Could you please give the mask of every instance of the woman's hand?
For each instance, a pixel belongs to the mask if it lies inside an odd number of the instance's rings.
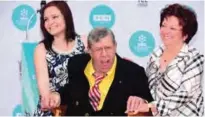
[[[45,95],[41,97],[41,110],[43,111],[47,111],[57,107],[60,105],[60,95],[56,92],[50,92],[49,94],[45,96]]]
[[[50,98],[49,94],[47,95],[41,96],[40,100],[41,99],[40,105],[41,103],[41,110],[44,111],[48,111],[50,108],[49,104],[50,102],[49,96]]]

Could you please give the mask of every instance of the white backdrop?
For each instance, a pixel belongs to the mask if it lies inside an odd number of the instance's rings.
[[[139,57],[131,51],[129,43],[132,35],[137,31],[143,30],[149,32],[152,36],[155,41],[155,48],[161,43],[159,35],[159,26],[160,10],[166,5],[172,3],[182,3],[190,6],[197,14],[199,26],[197,34],[194,37],[190,44],[196,47],[202,53],[204,53],[204,9],[204,1],[180,1],[176,0],[175,2],[171,1],[151,1],[143,2],[139,3],[139,1],[67,1],[70,7],[73,14],[76,31],[81,35],[86,36],[93,27],[89,21],[89,17],[91,13],[92,9],[98,5],[105,5],[112,9],[112,10],[115,15],[115,20],[112,22],[113,24],[111,28],[115,34],[118,46],[117,50],[120,55],[129,59],[139,64],[145,68],[149,56]],[[15,116],[23,114],[20,112],[22,100],[22,89],[20,73],[22,56],[21,42],[26,42],[26,32],[21,30],[16,27],[12,18],[13,14],[17,7],[23,4],[31,6],[35,10],[40,9],[40,1],[1,1],[0,4],[0,55],[0,72],[1,76],[0,81],[0,115]],[[29,29],[28,36],[29,41],[36,42],[41,41],[40,23],[39,19],[41,15],[37,14],[35,23],[31,29]]]

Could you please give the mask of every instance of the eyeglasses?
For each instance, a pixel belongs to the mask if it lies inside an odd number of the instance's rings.
[[[103,47],[91,48],[91,52],[92,51],[96,53],[109,52],[113,51],[114,49],[115,48],[110,46],[107,46]]]

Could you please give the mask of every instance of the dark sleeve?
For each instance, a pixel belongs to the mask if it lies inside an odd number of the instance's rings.
[[[68,78],[67,76],[68,81],[65,85],[65,86],[60,88],[58,92],[60,95],[61,101],[61,105],[63,105],[67,104],[70,99],[68,98],[70,98],[69,94],[70,96],[69,91],[70,93],[69,89],[70,91],[70,86],[72,82],[71,79],[72,81],[72,76],[73,68],[72,70],[73,64],[73,63],[75,59],[74,57],[71,57],[68,62],[67,68],[68,70]]]
[[[153,99],[149,89],[148,81],[148,77],[146,75],[145,71],[143,67],[139,67],[137,73],[138,74],[140,74],[136,76],[139,78],[138,82],[138,86],[141,86],[136,88],[139,88],[134,90],[138,90],[141,98],[142,98],[148,101],[149,102],[153,101]]]
[[[60,94],[61,104],[62,105],[66,105],[68,103],[69,99],[69,96],[70,98],[68,91],[69,93],[69,84],[68,82],[65,86],[60,88],[58,92]]]
[[[76,78],[76,74],[80,73],[83,69],[84,71],[84,64],[88,62],[90,58],[88,54],[79,54],[77,55],[76,55],[72,57],[69,59],[67,67],[68,71],[68,83],[58,91],[60,93],[61,99],[61,104],[66,104],[70,103],[71,100],[72,102],[71,98],[70,93],[71,91],[69,90],[73,90],[70,88],[73,87],[73,82],[77,81],[75,80]]]

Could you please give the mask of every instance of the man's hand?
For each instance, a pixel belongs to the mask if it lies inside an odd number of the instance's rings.
[[[60,106],[60,94],[57,92],[51,92],[50,94],[50,98],[49,107],[52,109]]]
[[[125,113],[128,113],[130,115],[135,115],[140,112],[148,112],[149,110],[148,103],[143,99],[139,97],[135,96],[131,96],[128,98],[127,105],[127,109]]]

